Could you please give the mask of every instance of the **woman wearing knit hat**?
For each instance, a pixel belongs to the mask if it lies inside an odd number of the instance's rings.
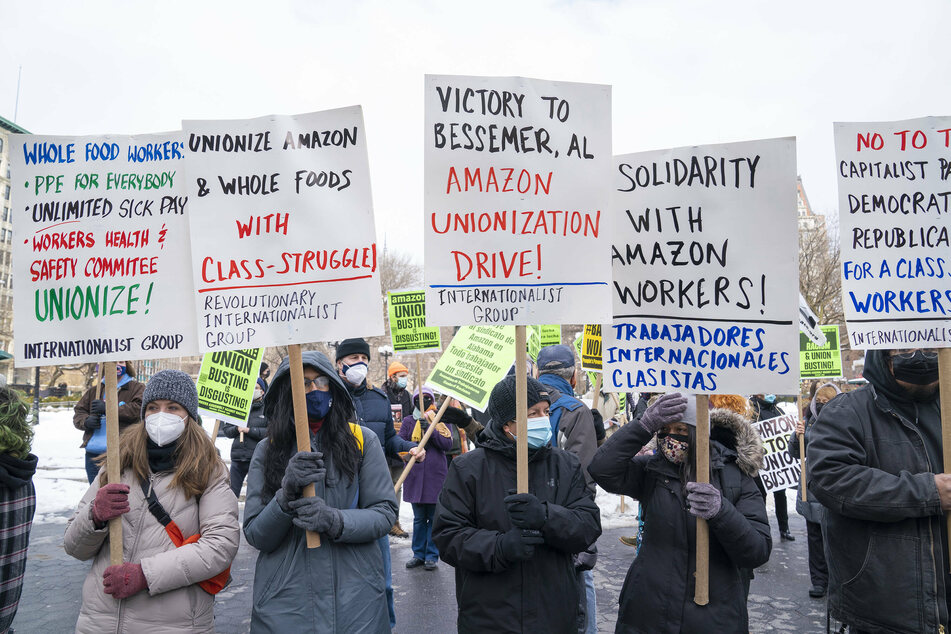
[[[438,501],[432,534],[442,559],[454,567],[459,632],[513,631],[576,632],[585,623],[579,600],[581,593],[572,555],[584,551],[601,534],[600,513],[586,488],[578,459],[573,455],[550,446],[551,427],[548,418],[550,399],[546,386],[531,378],[527,378],[529,493],[516,494],[516,376],[508,376],[493,388],[488,407],[491,420],[476,440],[477,448],[453,459]]]
[[[104,457],[100,474],[93,482],[67,526],[64,545],[67,553],[81,560],[95,560],[83,584],[82,603],[76,632],[214,631],[214,594],[227,583],[227,571],[239,548],[239,528],[236,499],[230,488],[228,473],[207,433],[200,427],[196,386],[188,375],[178,370],[164,370],[153,376],[144,389],[141,412],[144,422],[128,426],[120,435],[119,458],[121,473],[119,482],[108,482]],[[122,518],[123,565],[109,565],[110,555],[108,521],[115,518]]]

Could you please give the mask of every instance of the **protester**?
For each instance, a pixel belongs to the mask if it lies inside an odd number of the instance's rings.
[[[267,419],[264,413],[264,397],[266,389],[263,379],[259,378],[255,387],[246,425],[240,426],[222,422],[222,431],[227,438],[234,438],[231,449],[231,455],[230,476],[231,488],[237,498],[240,494],[245,479],[247,475],[255,448],[259,441],[267,437]]]
[[[453,439],[451,426],[440,420],[427,443],[427,459],[423,464],[414,466],[403,483],[403,499],[412,504],[414,516],[412,539],[413,557],[405,563],[407,569],[423,566],[427,570],[436,570],[439,552],[432,538],[433,521],[437,499],[446,477],[448,469],[446,453],[452,449]],[[413,393],[414,411],[404,419],[399,434],[403,439],[419,443],[435,416],[435,395],[429,387],[423,387],[423,407],[419,408],[419,389]]]
[[[390,629],[385,587],[384,561],[378,542],[392,527],[397,507],[392,483],[382,450],[370,428],[352,423],[354,412],[350,394],[327,357],[318,351],[302,352],[308,421],[311,433],[310,451],[297,452],[289,359],[282,360],[265,399],[265,413],[269,421],[269,441],[257,445],[249,471],[244,533],[249,543],[259,551],[255,567],[251,632],[386,632]],[[322,539],[320,548],[307,548],[305,529],[317,532]],[[303,486],[315,483],[316,497],[302,497]]]
[[[341,341],[336,348],[336,358],[337,374],[342,380],[352,400],[358,422],[372,430],[376,434],[387,458],[399,460],[401,451],[417,456],[417,462],[425,459],[425,450],[418,449],[415,443],[400,438],[395,432],[389,400],[383,391],[368,384],[367,380],[370,351],[368,343],[363,338],[352,338]],[[388,535],[383,535],[379,541],[379,547],[383,555],[386,581],[386,590],[391,628],[395,626],[395,611],[391,575],[391,562]]]
[[[0,579],[2,583],[0,594],[0,632],[7,633],[16,615],[21,594],[30,536],[36,505],[34,486],[32,482],[37,466],[38,457],[30,453],[33,431],[26,418],[31,409],[13,390],[3,386],[0,390]]]
[[[88,481],[91,485],[99,470],[95,459],[106,451],[105,401],[102,393],[105,387],[105,379],[101,378],[100,383],[88,389],[74,407],[73,423],[76,428],[84,431],[81,447],[85,449],[85,467]],[[140,421],[140,413],[145,385],[133,379],[136,375],[132,364],[126,361],[117,363],[118,419],[120,430]]]
[[[807,490],[807,501],[802,500],[802,482],[801,480],[795,508],[806,519],[808,546],[808,562],[812,586],[809,591],[809,597],[818,598],[825,596],[828,584],[828,569],[824,554],[824,543],[821,524],[822,522],[823,508],[812,492]],[[790,436],[788,446],[789,453],[796,461],[800,459],[799,437],[802,436],[808,453],[809,438],[811,430],[822,408],[833,398],[842,392],[832,383],[824,383],[816,392],[810,403],[805,421],[801,419],[797,422],[797,426]],[[807,482],[810,465],[806,464]]]
[[[624,426],[599,449],[589,469],[596,482],[607,491],[636,498],[644,507],[645,529],[640,553],[634,560],[621,592],[616,632],[749,632],[746,604],[739,569],[756,567],[768,561],[771,545],[765,505],[754,482],[739,462],[749,456],[736,431],[741,426],[732,415],[723,414],[731,423],[710,430],[710,483],[696,482],[696,420],[695,401],[675,393],[662,396],[648,408],[638,422]],[[697,517],[707,520],[710,532],[709,549],[709,605],[695,605],[696,521]],[[637,456],[639,450],[657,433],[659,452],[652,456]]]
[[[809,433],[807,456],[810,467],[807,487],[824,507],[824,538],[829,567],[828,604],[830,615],[857,631],[882,632],[934,632],[948,629],[947,526],[943,512],[951,509],[951,477],[943,463],[937,350],[915,348],[896,350],[867,350],[863,375],[870,383],[855,391],[839,395],[822,408]]]
[[[108,482],[106,461],[67,525],[64,547],[68,554],[81,560],[95,558],[83,585],[77,632],[131,632],[214,631],[214,594],[227,583],[227,571],[240,545],[237,502],[229,486],[227,469],[215,452],[214,444],[199,424],[197,391],[191,377],[178,370],[165,370],[155,374],[145,387],[141,416],[146,422],[129,426],[121,433],[119,446],[120,482]],[[123,564],[110,565],[108,520],[122,518]],[[182,546],[172,539],[188,538],[189,544]],[[166,526],[158,519],[164,516],[172,521]]]
[[[783,411],[776,405],[776,396],[772,394],[757,394],[750,397],[750,401],[755,423],[784,415]],[[785,489],[773,491],[775,513],[780,535],[781,541],[796,541],[789,529],[787,493]],[[759,482],[763,496],[766,492],[765,485]]]
[[[394,361],[388,367],[388,378],[384,385],[384,389],[389,399],[392,411],[394,407],[398,405],[398,413],[393,413],[394,427],[395,431],[399,434],[401,421],[406,417],[411,415],[413,409],[410,394],[407,388],[409,373],[408,368],[400,362]],[[403,460],[388,457],[391,475],[394,485],[398,480],[405,465]],[[404,538],[409,535],[402,529],[398,518],[390,532],[390,536]],[[398,504],[401,491],[396,491]]]
[[[584,627],[584,614],[580,612],[578,598],[581,592],[572,557],[594,543],[601,532],[599,511],[590,496],[577,457],[549,445],[551,430],[548,414],[551,399],[546,387],[534,379],[527,378],[529,493],[516,494],[516,378],[509,375],[493,388],[488,407],[490,421],[477,440],[477,448],[453,460],[437,505],[433,536],[443,561],[455,567],[455,585],[458,608],[457,625],[459,632],[575,632]]]
[[[262,361],[259,368],[259,375],[258,379],[259,383],[263,383],[263,388],[266,393],[268,388],[268,384],[267,382],[270,375],[270,369],[267,363]]]

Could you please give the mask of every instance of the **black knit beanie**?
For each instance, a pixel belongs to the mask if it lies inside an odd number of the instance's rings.
[[[517,414],[516,399],[516,377],[512,375],[506,377],[495,386],[491,393],[487,409],[490,418],[498,424],[503,425],[515,419]],[[533,378],[527,377],[527,409],[542,401],[552,402],[546,385]]]
[[[337,345],[336,352],[336,361],[352,354],[357,354],[361,353],[366,355],[370,360],[370,348],[368,342],[361,338],[350,338],[342,341]]]

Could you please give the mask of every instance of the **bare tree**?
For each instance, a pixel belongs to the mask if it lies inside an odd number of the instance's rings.
[[[422,284],[422,271],[420,266],[414,263],[412,257],[409,253],[385,249],[380,259],[379,266],[381,286],[384,298],[389,291],[416,286]]]
[[[800,229],[799,238],[799,259],[800,291],[808,304],[816,314],[820,324],[844,324],[840,270],[841,266],[841,258],[837,218],[833,216],[825,216],[825,222],[812,229]],[[843,342],[847,345],[848,337],[842,336]]]

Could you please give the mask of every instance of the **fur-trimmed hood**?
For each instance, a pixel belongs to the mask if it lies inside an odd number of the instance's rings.
[[[764,460],[764,449],[761,436],[751,425],[750,421],[743,416],[731,410],[722,408],[710,410],[711,439],[736,452],[737,456],[737,466],[745,473],[751,477],[756,477],[763,466]]]

